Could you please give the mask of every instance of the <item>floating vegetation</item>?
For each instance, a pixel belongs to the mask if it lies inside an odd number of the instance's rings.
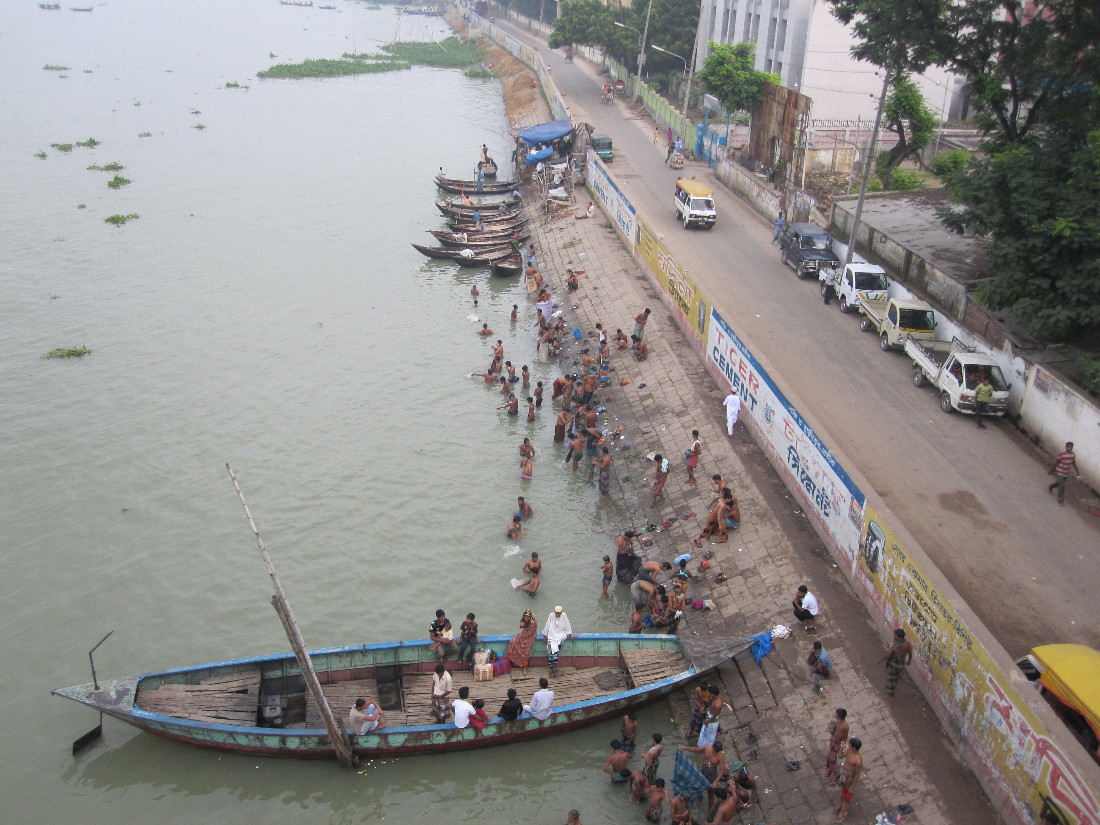
[[[36,157],[40,159],[44,159],[48,156],[45,152],[40,150],[40,151],[35,154],[35,158]]]
[[[452,35],[441,42],[401,42],[382,45],[381,48],[395,58],[417,64],[436,67],[465,68],[481,62],[485,51],[472,42],[465,42]]]
[[[225,83],[225,88],[235,89],[242,88],[246,89],[251,88],[247,85],[243,85],[235,81]]]
[[[81,357],[92,352],[85,346],[70,348],[61,348],[53,349],[41,357],[44,359],[60,359]]]
[[[90,171],[101,171],[116,172],[121,171],[125,168],[121,163],[115,162],[111,162],[104,165],[92,164],[85,168]]]
[[[199,130],[203,130],[206,128],[204,124],[200,123],[199,124],[195,124],[192,128]]]
[[[84,209],[86,208],[86,204],[82,203],[80,203],[77,205],[77,209]]]
[[[138,107],[142,105],[141,101],[136,100],[133,102],[133,106]]]
[[[117,175],[107,183],[108,187],[115,189],[119,189],[124,186],[129,184],[132,182],[130,179]]]
[[[118,226],[124,225],[129,220],[134,219],[138,219],[139,215],[135,213],[131,213],[126,215],[116,214],[106,217],[105,222]]]
[[[66,153],[71,152],[73,148],[73,144],[69,143],[62,144],[51,144],[51,147],[61,152],[65,152]]]
[[[90,69],[87,69],[83,70],[83,73],[88,74],[92,74],[93,72],[94,71]]]
[[[71,67],[61,65],[51,64],[46,64],[42,69],[49,71],[68,71]]]
[[[192,115],[200,115],[201,111],[196,109],[192,109],[191,112]]]
[[[257,72],[257,76],[263,78],[300,78],[331,77],[411,69],[409,62],[386,61],[348,60],[315,59],[293,64],[277,64],[264,71]]]
[[[152,136],[151,132],[146,131],[138,134],[139,139],[140,138],[144,138]]]
[[[94,148],[99,145],[101,145],[101,142],[94,138],[89,138],[84,141],[78,141],[75,145],[80,147],[89,148]]]
[[[490,70],[482,66],[470,68],[465,70],[464,75],[469,78],[480,79],[491,79],[497,76]]]

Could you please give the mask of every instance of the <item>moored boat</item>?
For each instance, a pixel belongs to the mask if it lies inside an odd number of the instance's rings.
[[[413,247],[427,257],[441,259],[452,259],[460,250],[456,248],[446,247],[434,247],[412,243]]]
[[[493,235],[486,237],[468,233],[466,239],[455,238],[452,232],[434,230],[429,232],[445,247],[493,248],[512,244],[514,233],[510,233],[502,235]],[[513,239],[518,243],[522,243],[528,239],[530,235],[521,235]]]
[[[522,208],[521,204],[508,201],[497,203],[490,203],[468,206],[459,202],[446,202],[442,203],[436,202],[437,209],[445,216],[455,216],[466,217],[470,216],[475,212],[480,212],[484,215],[509,216],[516,216]]]
[[[453,179],[436,176],[435,181],[438,188],[444,191],[460,194],[464,192],[470,195],[501,194],[510,193],[516,188],[516,184],[509,182],[484,182],[479,189],[476,181]]]
[[[522,227],[527,223],[526,219],[515,216],[505,217],[482,216],[482,224],[490,231],[513,231]],[[468,217],[452,217],[445,221],[449,227],[468,232],[475,229],[477,225],[473,219]]]
[[[491,264],[490,267],[492,274],[503,277],[517,276],[522,269],[522,263],[521,256],[517,254]]]
[[[480,248],[471,249],[467,248],[462,251],[471,251],[477,253],[471,256],[460,254],[456,255],[453,260],[462,267],[487,267],[514,254],[511,246],[484,249]]]
[[[366,734],[350,736],[351,749],[358,758],[442,752],[518,742],[569,731],[615,717],[665,696],[698,675],[752,645],[753,639],[680,638],[675,636],[616,634],[581,635],[563,643],[558,674],[550,682],[556,695],[552,714],[543,721],[524,713],[512,723],[495,716],[483,730],[456,728],[453,723],[436,724],[430,712],[434,654],[427,641],[353,645],[310,652],[325,697],[346,731],[347,712],[360,696],[376,701],[384,712],[383,727]],[[285,653],[205,664],[57,689],[53,694],[71,699],[152,734],[183,743],[241,754],[333,759],[337,753],[320,719],[320,709],[306,687],[296,655]],[[468,685],[471,699],[483,698],[489,711],[499,708],[511,686],[524,701],[531,699],[546,663],[545,643],[535,643],[528,676],[503,670],[489,681],[475,681],[469,671],[451,662],[455,690]],[[489,636],[481,647],[504,657],[509,636]]]

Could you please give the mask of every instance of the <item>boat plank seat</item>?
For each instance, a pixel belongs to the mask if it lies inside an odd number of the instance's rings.
[[[619,648],[627,669],[628,673],[635,687],[641,687],[676,675],[689,668],[689,663],[677,650],[671,649],[642,650]]]
[[[199,722],[230,725],[251,726],[256,724],[261,679],[260,670],[255,669],[207,677],[196,684],[166,683],[155,689],[139,688],[134,704],[145,711]]]

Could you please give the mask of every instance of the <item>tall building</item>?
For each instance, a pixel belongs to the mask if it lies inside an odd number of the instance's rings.
[[[756,42],[756,69],[780,74],[784,86],[802,93],[813,100],[811,119],[818,128],[828,128],[830,123],[873,120],[882,82],[877,67],[853,59],[849,50],[856,41],[851,31],[831,15],[829,5],[821,0],[702,0],[700,20],[697,69],[701,68],[709,52],[708,41],[731,44],[749,41]],[[940,67],[932,67],[923,75],[915,78],[928,106],[942,121],[958,116],[963,97],[961,80]]]

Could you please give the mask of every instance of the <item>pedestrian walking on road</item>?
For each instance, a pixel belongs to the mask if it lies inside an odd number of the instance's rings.
[[[1080,472],[1076,465],[1073,442],[1066,442],[1064,451],[1059,454],[1054,464],[1047,474],[1055,476],[1055,482],[1048,486],[1048,491],[1053,494],[1056,487],[1059,505],[1064,505],[1065,491],[1065,485],[1071,470],[1075,471],[1076,477],[1080,479]]]
[[[773,222],[773,236],[772,243],[777,244],[784,231],[786,224],[784,214],[781,210],[777,215]]]
[[[975,390],[975,410],[977,423],[976,424],[977,428],[985,429],[982,419],[983,414],[988,414],[989,402],[993,395],[994,389],[990,381],[989,375],[985,373]]]
[[[886,694],[888,701],[893,701],[898,682],[907,665],[911,663],[913,656],[913,647],[911,642],[906,639],[906,634],[904,629],[899,628],[894,631],[894,640],[887,653],[880,661],[885,662],[886,674]]]
[[[667,164],[675,150],[675,144],[671,139],[668,144],[665,163]]]
[[[741,407],[741,399],[739,394],[735,392],[731,392],[723,401],[723,405],[726,409],[728,435],[732,436],[736,425]]]

